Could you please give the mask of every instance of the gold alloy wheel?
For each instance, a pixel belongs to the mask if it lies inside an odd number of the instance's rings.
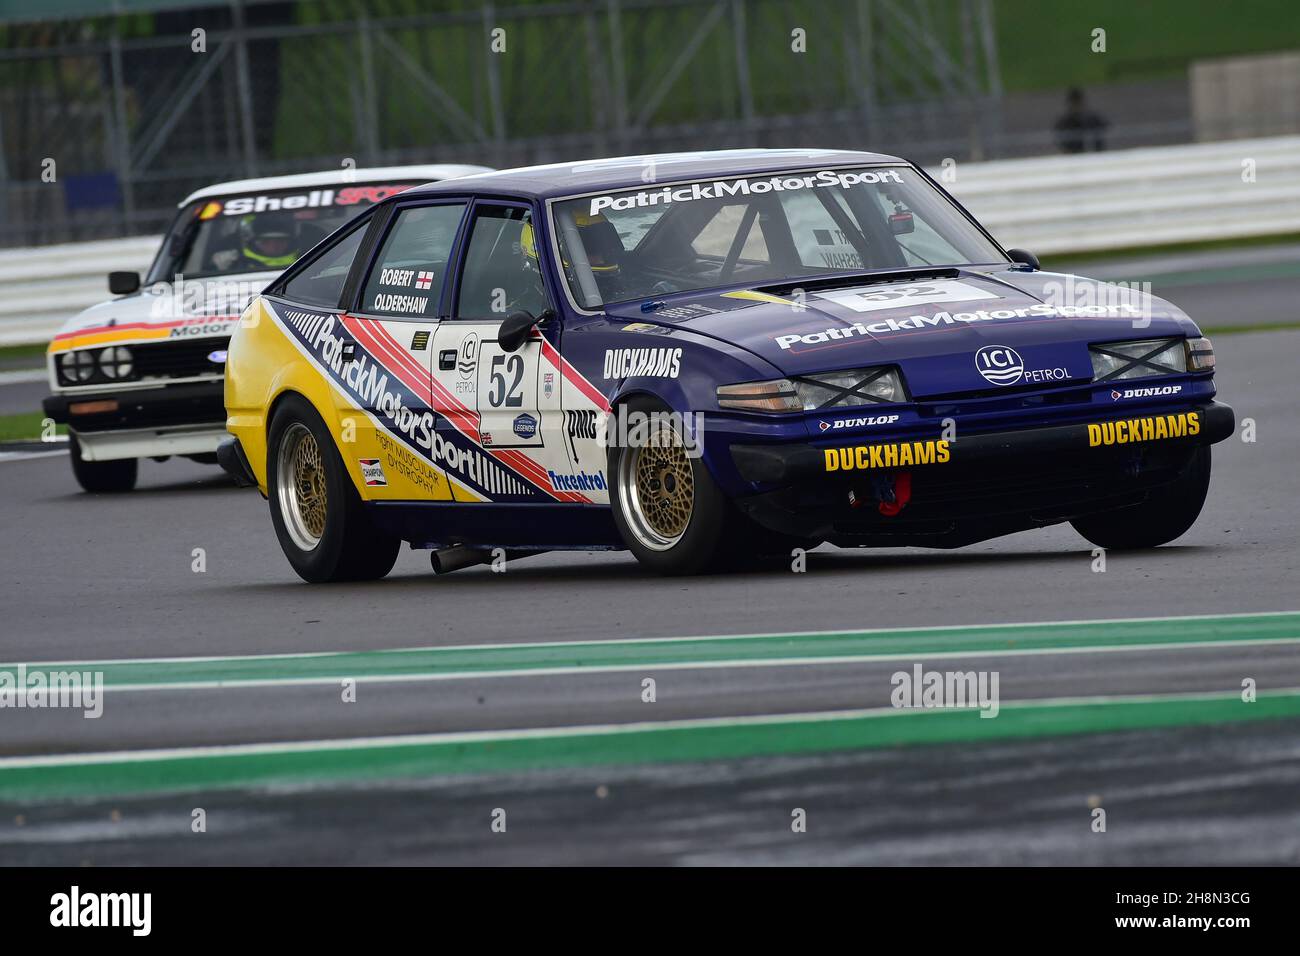
[[[693,513],[695,488],[691,461],[676,430],[666,421],[652,422],[649,434],[644,444],[627,450],[621,457],[618,477],[620,504],[627,524],[642,545],[653,550],[667,550],[677,543],[686,531]]]
[[[320,446],[310,431],[303,424],[295,422],[285,432],[279,444],[277,478],[277,494],[285,526],[294,542],[304,552],[315,548],[324,534],[328,502],[325,467]]]

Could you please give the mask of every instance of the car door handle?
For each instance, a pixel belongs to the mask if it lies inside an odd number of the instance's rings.
[[[439,370],[453,370],[456,366],[456,360],[458,353],[456,349],[440,350],[439,357]]]

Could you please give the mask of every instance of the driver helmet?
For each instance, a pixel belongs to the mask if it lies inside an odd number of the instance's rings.
[[[581,239],[592,272],[598,275],[617,275],[620,270],[619,262],[624,252],[623,246],[615,227],[602,213],[593,214],[575,213],[573,219]],[[537,255],[533,230],[531,223],[524,223],[521,245],[526,255],[535,260]],[[566,268],[571,268],[571,264],[566,258],[563,263]]]
[[[624,252],[621,240],[614,225],[602,214],[591,215],[577,212],[574,217],[592,272],[598,274],[618,274],[620,267],[619,263]]]
[[[284,268],[294,263],[299,253],[299,224],[291,213],[277,212],[260,213],[243,216],[240,222],[241,253],[247,258],[271,268]]]

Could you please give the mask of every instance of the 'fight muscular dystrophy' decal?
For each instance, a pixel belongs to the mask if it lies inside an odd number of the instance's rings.
[[[532,480],[510,467],[505,467],[465,434],[477,430],[477,412],[467,408],[448,419],[455,429],[436,428],[437,416],[429,406],[425,389],[430,386],[428,374],[395,343],[385,343],[383,329],[354,319],[355,327],[349,326],[346,317],[295,309],[278,310],[265,302],[267,308],[318,369],[357,406],[370,412],[382,429],[424,459],[447,472],[477,494],[495,501],[549,500],[560,496],[552,493],[544,470],[537,466],[538,480]],[[356,339],[351,359],[344,359],[344,345]],[[530,463],[524,458],[517,465],[524,468]],[[561,500],[575,500],[576,496],[564,495]]]

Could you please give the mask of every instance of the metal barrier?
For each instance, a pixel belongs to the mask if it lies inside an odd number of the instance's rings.
[[[1300,232],[1300,136],[1282,137],[958,165],[930,172],[980,220],[1006,248],[1022,247],[1038,254],[1118,249]]]
[[[162,238],[152,236],[46,246],[0,252],[0,345],[27,344],[47,341],[63,322],[85,308],[110,297],[107,284],[107,273],[116,270],[146,270]]]
[[[1041,254],[1129,248],[1223,238],[1240,238],[1300,232],[1300,135],[1275,138],[954,165],[930,170],[1007,247],[1019,247]],[[115,269],[145,269],[158,245],[159,237],[141,237],[0,252],[0,345],[46,341],[62,322],[81,309],[107,298],[106,273]]]

